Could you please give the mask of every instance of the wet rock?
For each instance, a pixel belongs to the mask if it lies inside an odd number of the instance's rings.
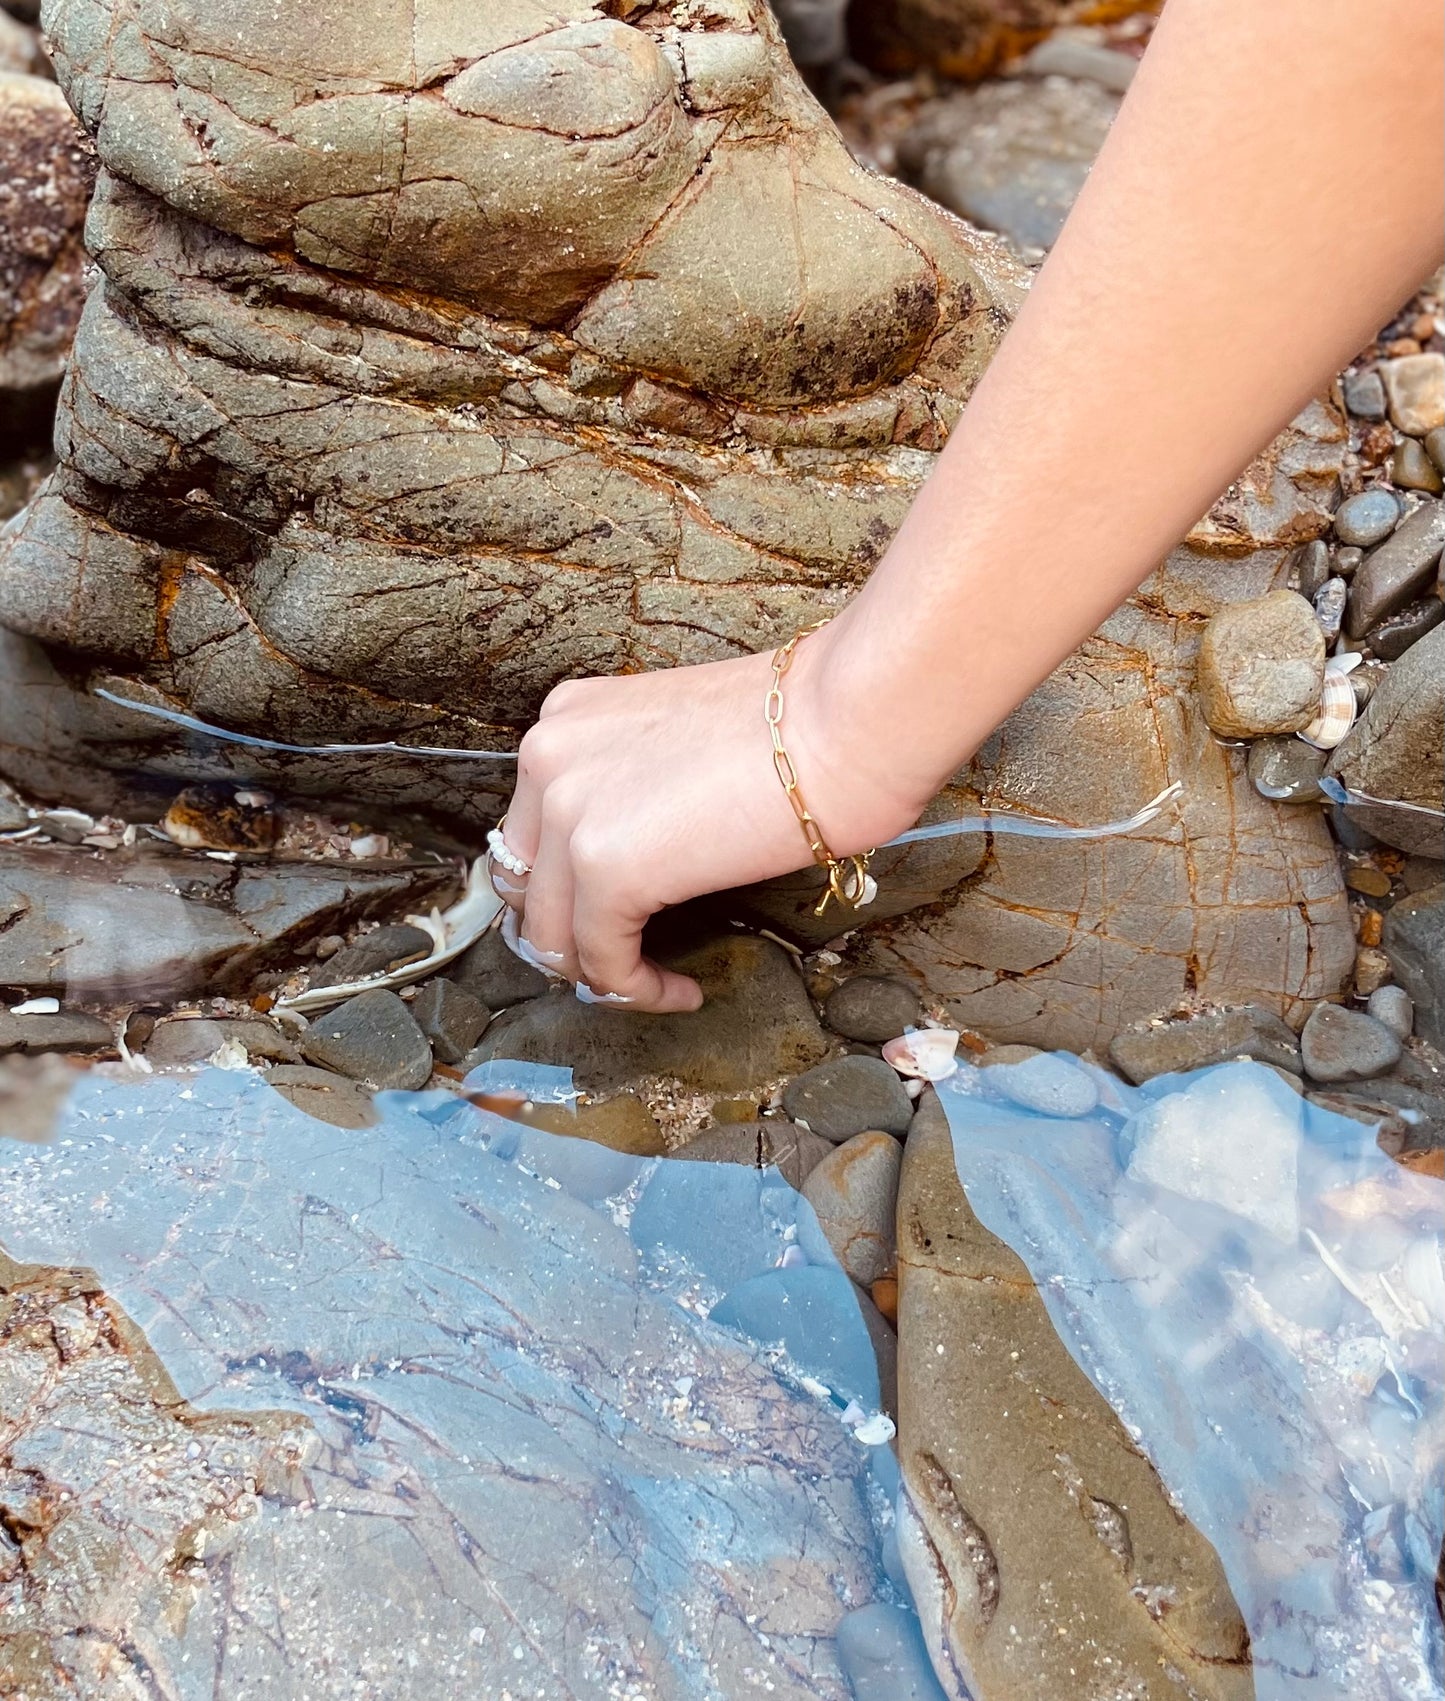
[[[1291,571],[1291,588],[1312,602],[1331,576],[1331,556],[1327,545],[1319,538],[1304,546],[1297,552]]]
[[[1311,1013],[1300,1035],[1301,1056],[1307,1076],[1316,1081],[1329,1083],[1367,1079],[1387,1072],[1399,1059],[1402,1047],[1398,1036],[1371,1015],[1324,1002]]]
[[[110,1641],[76,1638],[76,1578],[142,1639],[154,1693],[186,1696],[199,1669],[208,1701],[258,1696],[420,1701],[627,1694],[691,1701],[758,1692],[773,1701],[848,1701],[833,1642],[840,1617],[880,1587],[867,1454],[831,1409],[749,1343],[724,1337],[642,1273],[628,1227],[568,1196],[591,1152],[574,1142],[535,1141],[515,1163],[446,1127],[400,1107],[378,1128],[341,1136],[294,1115],[260,1080],[232,1075],[182,1104],[172,1083],[129,1090],[111,1140],[73,1118],[85,1141],[70,1180],[58,1153],[14,1152],[0,1180],[8,1244],[33,1267],[4,1263],[5,1498],[35,1512],[17,1572],[14,1546],[0,1545],[24,1603],[6,1621],[5,1680],[34,1694],[116,1698],[133,1686]],[[830,1283],[810,1322],[843,1362],[872,1362],[850,1285],[839,1271],[809,1273]],[[779,1255],[783,1226],[755,1210],[734,1237],[754,1262]],[[262,1620],[234,1619],[220,1669],[213,1629],[238,1603],[265,1600]],[[115,1211],[93,1232],[94,1179],[113,1172]],[[73,1247],[102,1268],[107,1287],[55,1268]],[[17,1248],[18,1201],[49,1220]],[[33,1158],[47,1173],[43,1207],[23,1176]],[[172,1614],[180,1563],[191,1611]],[[605,1651],[575,1631],[605,1625]],[[717,1531],[725,1531],[726,1561],[712,1574]],[[676,1231],[657,1250],[676,1267]],[[680,1643],[668,1614],[697,1628]],[[424,1600],[405,1586],[422,1568]]]
[[[1015,1104],[1049,1117],[1068,1118],[1087,1116],[1096,1108],[1099,1098],[1098,1089],[1092,1077],[1074,1061],[1054,1054],[1042,1052],[1025,1060],[1009,1063],[991,1057],[989,1083]]]
[[[644,1103],[633,1094],[620,1093],[605,1100],[564,1105],[540,1103],[525,1105],[511,1114],[524,1125],[636,1157],[656,1157],[665,1155],[669,1149],[658,1123]]]
[[[50,1052],[91,1054],[115,1049],[115,1034],[111,1024],[96,1015],[76,1010],[64,1010],[51,1014],[15,1015],[0,1005],[0,1056],[21,1053],[32,1055]]]
[[[879,1131],[901,1137],[907,1133],[914,1107],[895,1071],[880,1059],[864,1056],[849,1056],[823,1063],[790,1081],[783,1090],[782,1105],[787,1115],[837,1145],[867,1131]]]
[[[1020,1044],[1006,1044],[991,1047],[977,1059],[978,1067],[985,1068],[1016,1064],[1043,1054],[1038,1047]]]
[[[812,1206],[822,1232],[838,1261],[853,1280],[866,1288],[894,1269],[896,1258],[895,1218],[903,1149],[899,1141],[879,1131],[860,1134],[838,1146],[809,1173],[801,1190]]]
[[[936,1099],[927,1095],[905,1151],[900,1201],[900,1460],[910,1512],[899,1529],[902,1554],[936,1670],[949,1676],[948,1693],[983,1696],[1071,1697],[1090,1693],[1242,1701],[1253,1694],[1245,1631],[1214,1550],[1173,1508],[1152,1469],[1058,1337],[1022,1261],[978,1222],[958,1181],[952,1137]],[[1161,1594],[1172,1602],[1167,1629],[1146,1607]]]
[[[835,1268],[806,1265],[772,1270],[745,1280],[730,1290],[708,1315],[716,1323],[762,1344],[781,1343],[796,1369],[844,1397],[891,1413],[897,1410],[896,1336],[866,1294],[846,1282],[847,1278]],[[851,1342],[837,1340],[841,1283],[848,1286],[848,1303],[858,1307],[876,1356],[875,1364],[861,1365]],[[877,1382],[877,1393],[866,1385]]]
[[[518,957],[507,947],[499,928],[492,928],[445,970],[445,976],[493,1011],[499,1011],[541,995],[558,984]]]
[[[1337,549],[1334,553],[1332,561],[1334,571],[1337,576],[1347,579],[1352,576],[1363,560],[1363,550],[1354,546],[1348,546]]]
[[[1400,985],[1381,985],[1368,995],[1367,1013],[1403,1042],[1410,1038],[1414,1028],[1414,1007],[1408,992]]]
[[[1328,762],[1328,753],[1315,749],[1293,735],[1259,739],[1251,745],[1246,762],[1251,782],[1262,797],[1278,802],[1291,804],[1316,802],[1322,797],[1318,782]]]
[[[159,1023],[145,1045],[144,1055],[156,1068],[193,1067],[203,1064],[226,1044],[240,1044],[251,1059],[293,1064],[300,1062],[300,1053],[284,1033],[268,1022],[245,1019],[201,1019],[172,1020]]]
[[[697,1013],[659,1017],[579,1002],[570,990],[531,1000],[495,1018],[472,1057],[474,1063],[501,1057],[571,1067],[578,1087],[585,1091],[611,1092],[647,1076],[666,1076],[698,1091],[721,1093],[752,1091],[808,1066],[827,1051],[827,1043],[806,991],[786,952],[767,940],[734,934],[676,954],[663,954],[668,966],[699,979],[707,1001]]]
[[[1397,445],[1391,460],[1390,476],[1393,482],[1400,489],[1417,491],[1438,495],[1445,487],[1440,471],[1419,442],[1413,438],[1406,438]]]
[[[31,824],[28,810],[13,797],[0,792],[0,833],[27,830]]]
[[[1445,426],[1434,428],[1425,437],[1424,442],[1426,450],[1437,467],[1445,472]]]
[[[1378,658],[1387,661],[1395,661],[1423,636],[1445,621],[1445,603],[1437,596],[1429,596],[1407,606],[1372,629],[1368,637],[1368,644]]]
[[[0,74],[0,392],[30,392],[59,380],[80,315],[84,294],[82,228],[94,178],[94,156],[55,83],[35,76]]]
[[[1388,670],[1359,721],[1331,758],[1327,772],[1351,789],[1384,801],[1413,804],[1414,810],[1363,804],[1345,805],[1347,819],[1377,839],[1417,855],[1439,858],[1445,848],[1445,743],[1445,627],[1438,626],[1414,643]]]
[[[1428,500],[1403,520],[1393,534],[1367,556],[1352,579],[1345,630],[1354,638],[1364,638],[1372,627],[1425,590],[1445,547],[1445,504]]]
[[[1331,577],[1313,598],[1314,613],[1326,642],[1332,644],[1340,632],[1348,597],[1348,587],[1345,580]]]
[[[1347,410],[1357,418],[1373,422],[1384,421],[1387,413],[1387,400],[1384,385],[1377,369],[1370,369],[1346,374],[1343,380],[1343,395]]]
[[[792,1186],[801,1190],[808,1176],[835,1149],[831,1142],[783,1119],[773,1119],[704,1129],[670,1155],[675,1158],[696,1161],[739,1163],[758,1168],[775,1167]]]
[[[359,994],[331,1011],[318,1015],[301,1039],[300,1048],[306,1060],[330,1069],[377,1090],[418,1090],[426,1085],[432,1073],[432,1051],[406,1004],[392,991],[377,989]]]
[[[837,1635],[839,1659],[855,1701],[946,1701],[932,1668],[916,1616],[892,1605],[877,1602],[848,1614],[839,1624]]]
[[[1445,425],[1445,354],[1423,353],[1385,361],[1380,370],[1388,400],[1389,416],[1395,427],[1413,437],[1422,437],[1431,431]]]
[[[1237,1058],[1251,1058],[1298,1074],[1300,1067],[1299,1041],[1291,1029],[1272,1012],[1250,1005],[1242,1008],[1207,1012],[1160,1024],[1144,1023],[1121,1032],[1109,1046],[1110,1061],[1131,1082],[1138,1084],[1164,1074],[1200,1069]]]
[[[1424,889],[1394,904],[1385,918],[1382,945],[1392,964],[1400,984],[1414,1002],[1416,1031],[1433,1045],[1445,1051],[1445,885]]]
[[[434,943],[430,935],[421,929],[407,924],[388,924],[363,935],[329,957],[323,968],[312,975],[312,985],[316,987],[336,986],[386,972],[423,959],[434,949]]]
[[[881,1043],[898,1036],[920,1021],[922,1014],[921,1001],[915,988],[892,977],[856,975],[843,982],[828,998],[824,1007],[824,1021],[833,1031],[850,1040]]]
[[[309,940],[388,910],[430,907],[432,900],[446,901],[454,881],[450,870],[432,866],[359,869],[310,862],[243,868],[160,847],[152,841],[130,850],[97,854],[59,847],[13,846],[0,850],[0,983],[90,1000],[157,999],[247,991],[261,971],[291,966]]]
[[[1363,491],[1347,499],[1336,512],[1333,522],[1334,533],[1341,543],[1368,549],[1384,541],[1394,529],[1401,517],[1402,505],[1393,492],[1381,487]]]
[[[490,1012],[484,1004],[459,986],[444,978],[436,978],[422,986],[410,1006],[413,1017],[431,1044],[437,1061],[452,1065],[460,1063],[474,1048],[490,1019]]]
[[[898,144],[898,158],[907,176],[927,194],[974,223],[1002,233],[1024,250],[1048,249],[1056,239],[1118,109],[1119,97],[1095,83],[1054,78],[991,83],[931,104]]]
[[[1261,598],[1229,605],[1210,618],[1200,644],[1197,677],[1204,715],[1212,730],[1226,739],[1296,732],[1308,723],[1318,707],[1325,657],[1325,642],[1311,605],[1295,592],[1278,591]]]

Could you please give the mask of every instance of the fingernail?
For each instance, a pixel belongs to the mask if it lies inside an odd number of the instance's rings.
[[[558,979],[564,978],[554,965],[560,964],[565,960],[562,954],[543,952],[534,947],[520,932],[520,921],[516,910],[508,909],[503,915],[501,929],[502,939],[514,955],[549,978]]]
[[[635,999],[615,992],[601,993],[596,992],[584,982],[578,981],[575,985],[575,992],[577,999],[585,1004],[604,1004],[625,1005],[635,1003]]]

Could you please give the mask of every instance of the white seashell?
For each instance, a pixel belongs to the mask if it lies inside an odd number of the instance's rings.
[[[958,1066],[956,1054],[960,1034],[948,1028],[927,1028],[919,1030],[910,1030],[903,1035],[888,1042],[882,1048],[882,1056],[899,1074],[935,1082],[944,1080],[956,1073]]]
[[[311,989],[279,1001],[273,1014],[280,1016],[283,1010],[298,1013],[331,1008],[358,993],[376,988],[395,989],[424,980],[459,956],[495,924],[503,906],[488,877],[485,858],[478,858],[472,865],[463,897],[445,911],[425,917],[407,916],[406,921],[427,931],[436,944],[434,950],[424,959],[380,975],[345,984]]]
[[[10,1008],[10,1015],[17,1016],[57,1014],[61,1008],[59,998],[40,996],[25,1001]]]
[[[895,1424],[886,1414],[877,1413],[856,1425],[853,1430],[854,1437],[860,1444],[871,1447],[886,1445],[897,1433]]]
[[[1350,731],[1359,713],[1355,692],[1345,672],[1327,668],[1324,677],[1319,709],[1315,717],[1298,735],[1301,740],[1318,749],[1331,750],[1338,746]]]

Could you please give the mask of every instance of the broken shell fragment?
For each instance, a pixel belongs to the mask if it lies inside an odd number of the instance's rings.
[[[903,1035],[888,1042],[882,1048],[883,1058],[901,1075],[936,1082],[952,1076],[958,1069],[956,1053],[960,1035],[957,1031],[945,1028],[927,1028],[908,1031]]]
[[[1348,676],[1349,668],[1332,666],[1336,661],[1344,662],[1347,658],[1332,658],[1326,666],[1319,708],[1314,718],[1297,734],[1300,739],[1318,749],[1331,750],[1338,746],[1350,731],[1359,713],[1358,699]],[[1355,657],[1349,658],[1352,666]]]

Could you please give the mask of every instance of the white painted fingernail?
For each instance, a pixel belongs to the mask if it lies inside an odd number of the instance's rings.
[[[548,977],[555,979],[564,978],[553,964],[561,964],[565,960],[561,954],[545,953],[538,950],[520,933],[520,919],[516,910],[509,908],[503,915],[501,930],[503,941],[515,956]]]
[[[632,998],[615,992],[597,993],[584,982],[579,981],[575,985],[575,992],[579,1001],[588,1004],[603,1004],[626,1005],[637,1002]]]

